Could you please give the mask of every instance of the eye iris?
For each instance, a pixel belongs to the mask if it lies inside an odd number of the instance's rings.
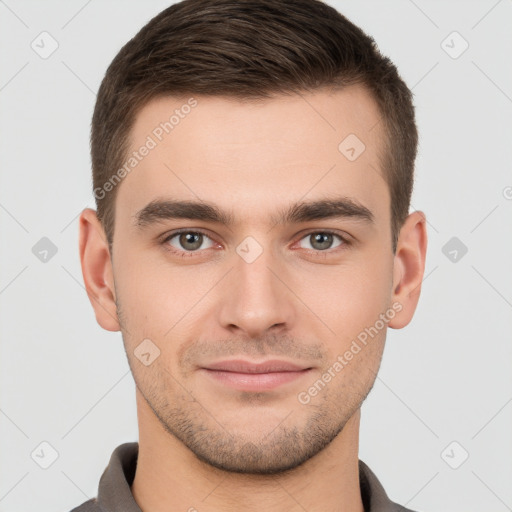
[[[311,235],[312,244],[311,245],[316,249],[328,249],[329,247],[332,243],[332,236],[334,235],[327,233],[316,233],[318,234]],[[320,246],[315,246],[315,245],[318,241]]]
[[[202,242],[202,234],[198,233],[182,233],[179,238],[179,241],[182,247],[192,250],[197,250],[201,246]],[[190,242],[194,246],[192,247],[185,245]]]

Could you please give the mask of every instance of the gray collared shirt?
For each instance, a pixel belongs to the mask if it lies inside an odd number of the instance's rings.
[[[98,494],[96,498],[92,498],[70,512],[142,512],[134,499],[130,487],[134,479],[138,454],[138,442],[120,444],[113,452],[108,465],[101,476],[98,488]],[[359,460],[360,489],[365,512],[414,512],[391,501],[376,476],[363,461]]]

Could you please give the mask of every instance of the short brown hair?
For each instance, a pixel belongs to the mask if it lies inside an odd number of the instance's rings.
[[[184,0],[168,7],[147,23],[119,52],[109,66],[100,86],[93,116],[91,132],[91,153],[94,188],[98,215],[106,234],[111,251],[113,238],[116,186],[107,194],[96,194],[126,159],[130,132],[137,113],[151,99],[161,96],[196,94],[215,96],[229,96],[247,100],[269,98],[276,94],[313,91],[321,87],[342,88],[349,85],[360,84],[368,89],[378,105],[384,124],[385,139],[381,165],[390,191],[392,247],[395,253],[398,235],[409,209],[418,139],[412,95],[391,61],[380,53],[373,39],[333,8],[318,0]]]

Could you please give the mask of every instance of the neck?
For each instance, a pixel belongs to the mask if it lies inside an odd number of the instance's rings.
[[[149,512],[226,512],[244,510],[250,512],[264,510],[268,512],[291,512],[307,510],[342,510],[348,512],[364,512],[359,485],[358,452],[360,410],[351,417],[340,434],[322,451],[297,468],[283,474],[267,475],[245,475],[223,471],[201,461],[180,441],[165,431],[137,389],[137,402],[139,429],[139,451],[135,477],[131,487],[134,498],[142,510]]]

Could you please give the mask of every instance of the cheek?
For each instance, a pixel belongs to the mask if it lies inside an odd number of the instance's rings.
[[[317,275],[310,279],[305,278],[301,282],[299,296],[305,297],[305,302],[323,321],[335,334],[335,339],[337,344],[348,342],[355,337],[365,328],[374,325],[380,314],[388,310],[391,294],[392,272],[392,258],[382,258],[371,261],[362,259],[353,261],[348,264],[330,268],[329,272],[322,276]]]
[[[211,275],[212,267],[201,269],[197,266],[181,267],[168,263],[163,256],[145,255],[142,251],[139,255],[133,251],[120,261],[115,269],[116,287],[127,329],[132,337],[151,336],[162,341],[166,336],[178,331],[181,326],[181,318],[186,324],[186,320],[194,315],[194,307],[208,291],[217,279]]]

